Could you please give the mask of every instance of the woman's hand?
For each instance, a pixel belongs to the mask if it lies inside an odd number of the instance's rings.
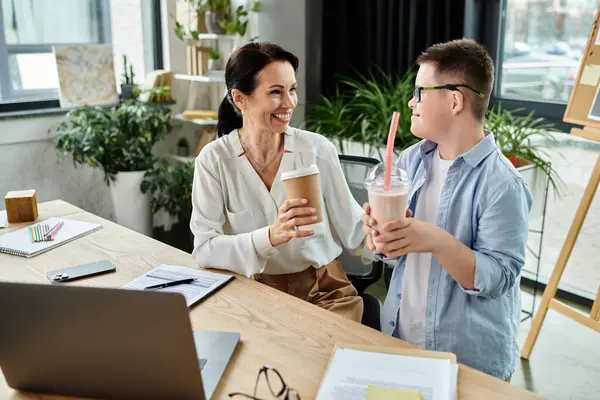
[[[371,210],[369,203],[366,203],[362,206],[365,213],[362,217],[363,226],[362,227],[363,231],[366,235],[367,245],[370,251],[375,251],[375,247],[372,239],[373,239],[372,235],[374,231],[376,225],[376,221],[370,216]]]
[[[280,208],[276,222],[269,227],[269,239],[273,247],[289,242],[293,237],[307,237],[311,236],[315,233],[310,230],[303,231],[294,229],[298,226],[315,223],[318,218],[314,215],[316,211],[316,208],[305,207],[308,202],[306,199],[292,199],[286,201]]]

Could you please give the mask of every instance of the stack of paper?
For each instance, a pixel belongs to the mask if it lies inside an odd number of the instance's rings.
[[[318,395],[317,400],[342,399],[346,400],[383,399],[410,399],[415,398],[415,394],[425,400],[450,400],[455,398],[457,381],[458,365],[450,359],[422,357],[380,353],[342,348],[337,348],[333,355]],[[394,389],[409,389],[408,391],[402,390],[385,390],[385,388]]]

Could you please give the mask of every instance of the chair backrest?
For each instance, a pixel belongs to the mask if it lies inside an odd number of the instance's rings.
[[[355,199],[361,206],[368,201],[368,195],[367,191],[364,187],[364,181],[370,169],[379,163],[378,159],[364,157],[341,155],[339,157],[344,176]],[[359,292],[361,292],[369,285],[375,282],[380,278],[382,271],[381,263],[373,263],[370,267],[363,264],[359,258],[345,250],[340,257],[344,270]]]

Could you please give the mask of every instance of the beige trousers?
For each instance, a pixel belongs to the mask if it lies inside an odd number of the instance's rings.
[[[253,279],[274,288],[357,322],[361,322],[363,311],[363,302],[357,291],[348,279],[339,260],[334,261],[318,269],[310,267],[303,271],[296,273],[278,275],[254,274]]]

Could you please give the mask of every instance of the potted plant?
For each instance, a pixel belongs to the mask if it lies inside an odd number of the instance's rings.
[[[565,187],[564,183],[549,161],[550,157],[545,150],[549,145],[557,144],[557,140],[552,133],[553,125],[545,122],[544,118],[536,118],[533,110],[525,115],[519,115],[524,109],[507,110],[502,108],[501,104],[488,110],[485,123],[485,128],[493,133],[497,144],[500,150],[519,171],[524,177],[533,192],[538,186],[536,172],[540,171],[548,180],[556,195],[560,195]]]
[[[411,117],[412,113],[408,106],[408,102],[413,95],[414,73],[410,71],[401,77],[391,76],[380,70],[370,72],[368,77],[358,74],[354,76],[342,76],[337,87],[334,95],[329,97],[323,96],[318,103],[308,108],[306,119],[306,124],[308,129],[322,134],[336,141],[341,154],[348,152],[348,147],[358,143],[362,145],[364,155],[371,156],[375,153],[382,159],[382,149],[385,148],[391,119],[393,111],[400,111],[400,118],[395,145],[398,150],[402,150],[419,141],[410,131]]]
[[[134,80],[135,74],[133,69],[133,65],[128,65],[127,56],[123,54],[123,65],[124,69],[121,78],[121,94],[123,100],[131,98],[135,98],[134,93],[135,86]]]
[[[263,6],[261,2],[262,1],[254,0],[249,8],[243,5],[237,6],[235,13],[219,20],[218,21],[219,26],[228,34],[236,34],[243,38],[246,34],[248,23],[248,18],[249,12],[258,13],[262,11]]]
[[[56,129],[55,144],[57,150],[63,153],[71,153],[75,166],[85,164],[103,169],[105,182],[109,185],[115,211],[116,222],[146,235],[151,235],[151,223],[150,204],[148,198],[141,192],[140,187],[144,173],[154,164],[152,149],[155,143],[164,138],[171,131],[173,116],[169,107],[154,103],[145,103],[129,100],[117,107],[107,108],[89,106],[70,111]]]
[[[222,34],[225,32],[217,22],[226,18],[230,12],[231,6],[231,0],[186,0],[191,5],[198,15],[199,20],[203,14],[204,17],[206,28],[209,33]]]
[[[204,16],[206,28],[209,33],[238,35],[243,37],[246,33],[247,29],[249,12],[259,13],[263,7],[262,2],[258,0],[254,0],[250,7],[239,5],[233,14],[231,10],[231,0],[187,0],[187,2],[194,10],[198,15],[199,20],[203,14]],[[187,33],[183,24],[175,20],[175,34],[180,40],[184,40],[188,34],[195,40],[199,40],[199,30],[192,29]]]
[[[192,210],[192,204],[191,200],[194,171],[194,163],[190,162],[173,164],[164,159],[159,159],[145,172],[141,186],[141,191],[149,196],[152,213],[157,216],[165,231],[176,230],[175,237],[167,238],[163,240],[185,251],[191,251],[193,240],[189,226]]]
[[[220,59],[221,54],[218,50],[214,49],[210,52],[209,56],[208,65],[208,69],[212,71],[216,71],[221,70],[221,66]]]

